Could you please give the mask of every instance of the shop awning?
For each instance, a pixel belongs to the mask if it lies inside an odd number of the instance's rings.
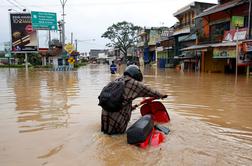
[[[197,45],[193,45],[179,50],[183,51],[196,50],[203,50],[207,48],[223,47],[231,47],[236,46],[236,42],[223,42],[221,43],[209,44]]]
[[[205,44],[201,45],[193,45],[179,50],[183,51],[196,50],[206,49],[206,48],[210,47],[210,44]]]
[[[237,6],[246,2],[245,0],[234,0],[220,5],[216,5],[205,10],[204,11],[204,12],[196,16],[195,18],[197,18],[209,15],[215,13],[223,11],[233,7]]]
[[[210,48],[211,47],[229,47],[236,46],[236,42],[223,42],[221,43],[211,44]]]

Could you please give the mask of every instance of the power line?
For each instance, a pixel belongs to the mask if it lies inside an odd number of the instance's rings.
[[[15,7],[21,9],[19,10],[23,10],[24,9],[20,7],[16,4],[9,0],[6,0],[7,2]]]
[[[22,9],[25,9],[29,11],[29,9],[20,3],[16,0],[13,0],[15,3],[22,7],[24,8]]]

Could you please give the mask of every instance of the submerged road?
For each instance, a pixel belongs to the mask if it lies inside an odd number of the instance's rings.
[[[126,135],[116,136],[105,136],[100,131],[100,118],[101,110],[99,106],[97,97],[101,90],[107,83],[120,75],[123,71],[123,66],[118,74],[112,76],[107,65],[91,64],[74,71],[56,72],[33,69],[26,71],[22,69],[0,69],[0,165],[7,166],[25,166],[44,165],[49,166],[56,165],[67,166],[72,165],[76,166],[91,165],[128,165],[132,166],[147,165],[190,165],[207,166],[218,165],[222,166],[231,165],[252,165],[252,77],[239,76],[236,84],[234,75],[182,72],[171,69],[159,70],[153,67],[140,68],[144,74],[144,83],[169,95],[167,99],[162,101],[170,114],[171,122],[165,125],[172,131],[166,137],[166,141],[158,147],[150,147],[144,150],[127,144]],[[133,112],[130,125],[134,123],[140,116],[139,109]],[[142,99],[137,99],[136,103]]]

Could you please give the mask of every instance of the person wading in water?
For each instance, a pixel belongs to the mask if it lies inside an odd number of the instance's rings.
[[[132,101],[138,97],[146,97],[165,98],[168,96],[147,86],[142,83],[143,77],[142,73],[138,66],[136,65],[129,65],[125,70],[123,76],[120,77],[115,80],[118,81],[123,81],[124,83],[124,87],[122,96],[123,96],[122,104],[122,108],[116,111],[113,111],[102,109],[101,122],[101,131],[106,134],[112,135],[113,134],[123,134],[126,130],[128,123],[130,120],[132,111],[134,108],[132,105]]]

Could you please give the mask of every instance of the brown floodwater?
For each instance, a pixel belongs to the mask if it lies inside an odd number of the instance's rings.
[[[169,95],[168,99],[162,100],[168,111],[172,121],[165,125],[171,130],[164,143],[157,147],[150,147],[143,149],[127,144],[126,135],[114,136],[108,136],[100,133],[100,118],[101,110],[99,106],[97,97],[103,86],[121,74],[111,76],[107,65],[91,64],[74,71],[58,72],[34,69],[27,71],[23,69],[0,69],[0,166],[7,166],[54,166],[115,165],[127,165],[134,166],[145,165],[149,166],[156,165],[166,166],[171,165],[185,165],[208,166],[217,165],[221,166],[232,165],[252,165],[252,77],[239,76],[236,82],[234,75],[229,75],[209,73],[180,72],[173,69],[166,69],[160,70],[153,67],[142,68],[144,75],[144,83]],[[140,116],[139,108],[133,114],[129,125],[133,124]],[[124,70],[122,66],[120,73]],[[142,99],[137,99],[136,103]]]

